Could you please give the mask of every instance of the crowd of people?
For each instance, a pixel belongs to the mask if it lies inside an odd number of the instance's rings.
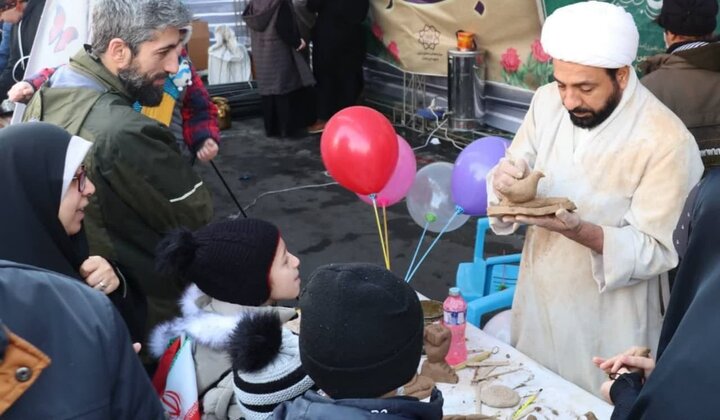
[[[0,79],[0,88],[12,101],[28,103],[23,122],[0,130],[0,194],[7,200],[0,210],[0,410],[2,418],[165,418],[169,409],[164,397],[174,350],[189,342],[196,407],[202,419],[362,419],[381,414],[388,418],[440,419],[443,414],[443,395],[435,388],[426,402],[404,394],[416,377],[423,343],[423,316],[417,295],[407,283],[381,267],[365,263],[331,264],[317,268],[300,290],[299,261],[274,224],[256,218],[214,221],[210,192],[192,167],[194,160],[211,161],[218,153],[220,141],[216,110],[184,49],[192,16],[181,0],[96,0],[92,12],[92,40],[62,66],[24,75],[23,60],[27,28],[38,20],[45,0],[32,0],[1,15],[23,42],[13,42]],[[640,38],[633,17],[622,8],[605,2],[581,2],[555,10],[542,27],[542,46],[553,59],[554,81],[539,88],[506,156],[487,176],[489,205],[536,169],[545,173],[540,195],[572,198],[578,210],[550,215],[491,218],[491,228],[500,235],[528,226],[513,307],[512,346],[572,382],[615,403],[613,418],[709,418],[715,413],[709,396],[718,342],[708,327],[717,316],[716,214],[720,203],[720,111],[720,43],[714,37],[718,0],[665,0],[657,21],[666,36],[667,52],[645,60],[642,79],[633,70]],[[286,136],[309,126],[316,132],[335,112],[356,102],[362,88],[363,37],[359,25],[368,13],[368,1],[308,0],[251,0],[242,16],[251,31],[255,66],[267,134]],[[275,303],[298,298],[300,310],[299,333],[291,327],[299,312]],[[648,347],[656,358],[635,355],[635,346]],[[7,70],[18,83],[2,85]],[[668,272],[678,266],[671,286]]]

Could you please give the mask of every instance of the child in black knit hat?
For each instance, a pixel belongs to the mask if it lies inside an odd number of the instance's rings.
[[[322,392],[308,391],[301,397],[278,406],[273,413],[273,419],[322,420],[356,420],[378,417],[386,420],[403,419],[441,420],[443,414],[443,397],[439,390],[433,388],[429,403],[406,395],[404,386],[416,376],[423,343],[423,318],[421,306],[416,293],[407,283],[382,267],[364,263],[326,265],[315,270],[300,296],[301,317],[300,354],[304,369]]]
[[[175,275],[193,284],[188,287],[181,301],[182,316],[157,326],[151,335],[149,347],[152,354],[159,358],[172,340],[184,334],[192,340],[198,393],[204,419],[238,418],[242,416],[249,420],[267,418],[278,403],[297,397],[314,384],[301,367],[297,336],[281,325],[296,315],[294,309],[269,306],[276,301],[296,298],[299,292],[299,259],[289,252],[277,228],[268,222],[255,219],[237,219],[213,223],[193,232],[186,229],[173,231],[158,244],[156,264],[159,271]]]

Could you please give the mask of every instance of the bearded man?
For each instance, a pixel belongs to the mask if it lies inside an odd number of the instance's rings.
[[[528,175],[531,169],[540,170],[546,175],[537,188],[540,196],[569,197],[577,206],[576,212],[559,211],[552,216],[491,218],[491,228],[498,234],[511,234],[522,224],[528,225],[519,276],[512,309],[512,344],[525,354],[590,392],[597,393],[603,377],[591,361],[592,356],[618,353],[633,344],[655,347],[668,295],[666,272],[677,264],[678,257],[672,243],[672,234],[688,192],[700,178],[703,168],[696,142],[680,120],[640,84],[631,65],[636,56],[639,35],[631,14],[610,3],[590,1],[562,7],[546,19],[540,42],[553,60],[555,81],[538,89],[527,114],[505,157],[492,171],[488,179],[489,203],[496,204],[508,187]]]
[[[37,119],[56,124],[94,143],[86,162],[87,175],[97,188],[86,210],[85,226],[91,253],[116,261],[128,295],[137,287],[148,299],[147,324],[142,329],[128,321],[134,340],[143,342],[145,329],[176,315],[183,285],[154,272],[155,246],[167,231],[182,226],[195,230],[212,219],[212,202],[209,192],[178,150],[173,134],[168,127],[135,111],[132,106],[135,101],[148,106],[156,106],[161,102],[167,74],[177,72],[181,40],[190,24],[191,15],[180,0],[96,0],[92,12],[92,45],[87,45],[53,75],[48,86],[42,87],[34,96],[25,114],[25,119]],[[141,299],[131,302],[140,324],[145,317]]]

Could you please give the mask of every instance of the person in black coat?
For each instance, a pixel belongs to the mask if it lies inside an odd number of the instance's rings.
[[[0,260],[0,379],[0,417],[7,420],[22,419],[60,419],[81,418],[85,420],[118,419],[164,419],[164,414],[161,404],[131,344],[127,330],[121,318],[108,299],[102,294],[66,276],[30,266]]]
[[[51,124],[36,122],[13,125],[0,130],[0,196],[4,200],[0,210],[0,259],[32,265],[69,276],[108,295],[125,319],[134,341],[142,342],[146,315],[146,302],[138,286],[126,280],[121,271],[109,260],[98,255],[90,256],[88,244],[83,227],[84,209],[95,189],[91,181],[86,178],[82,163],[90,147],[91,143]]]
[[[366,52],[365,38],[362,23],[368,14],[369,0],[307,0],[307,10],[318,14],[313,31],[313,43],[312,58],[314,74],[317,82],[316,89],[318,104],[318,119],[326,121],[341,109],[357,104],[364,85],[363,68]]]
[[[304,129],[315,121],[314,79],[308,63],[303,55],[307,49],[306,40],[301,38],[291,0],[251,0],[243,12],[243,19],[250,30],[254,69],[260,95],[266,136],[290,137],[302,133]]]
[[[705,419],[718,417],[715,401],[718,375],[720,375],[720,336],[714,328],[720,325],[720,224],[717,219],[720,212],[720,168],[709,172],[690,195],[677,228],[674,241],[682,258],[661,331],[656,362],[649,358],[620,355],[607,360],[596,358],[595,362],[603,369],[617,378],[604,386],[609,392],[608,396],[616,406],[611,419]]]

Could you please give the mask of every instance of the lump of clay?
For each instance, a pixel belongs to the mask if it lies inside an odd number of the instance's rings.
[[[433,390],[435,386],[435,382],[431,379],[427,377],[419,375],[415,375],[411,381],[404,385],[404,395],[411,396],[416,398],[420,400],[430,397]]]
[[[501,385],[490,385],[481,389],[480,394],[480,398],[483,403],[491,407],[498,408],[508,408],[517,405],[520,401],[520,397],[518,393],[511,388]]]

